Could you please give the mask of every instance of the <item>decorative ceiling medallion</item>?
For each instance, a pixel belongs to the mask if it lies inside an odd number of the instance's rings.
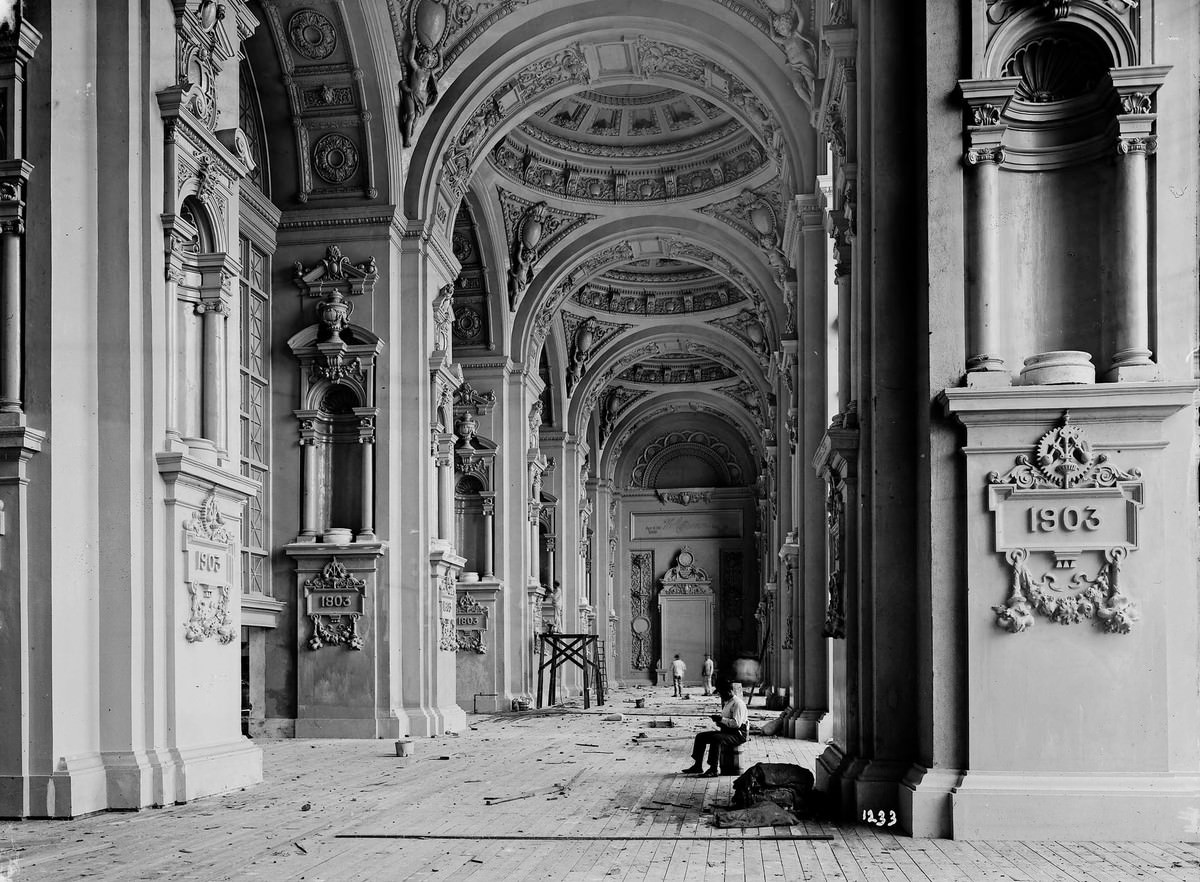
[[[331,133],[320,138],[313,147],[313,165],[316,172],[322,179],[331,184],[342,183],[356,173],[359,167],[359,153],[357,147],[349,138],[337,133]]]
[[[292,15],[288,23],[288,34],[290,42],[297,52],[312,60],[322,60],[329,57],[336,48],[337,40],[335,28],[328,18],[313,9],[303,9]]]

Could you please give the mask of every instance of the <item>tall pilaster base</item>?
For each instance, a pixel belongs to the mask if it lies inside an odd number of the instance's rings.
[[[966,729],[963,779],[954,784],[908,780],[913,831],[944,832],[948,789],[954,838],[1023,839],[1193,839],[1200,833],[1200,705],[1195,686],[1195,660],[1200,649],[1200,603],[1196,592],[1195,465],[1195,384],[1101,383],[991,390],[947,389],[941,397],[947,411],[964,426],[965,612],[958,624],[967,677],[959,705],[942,708],[934,722],[961,715]]]
[[[297,586],[297,715],[294,735],[301,738],[395,738],[401,734],[399,721],[388,705],[387,696],[379,694],[376,674],[387,655],[387,640],[381,638],[380,624],[387,616],[387,606],[379,587],[379,562],[386,549],[381,543],[353,543],[337,544],[298,542],[285,547],[285,553],[295,561]]]

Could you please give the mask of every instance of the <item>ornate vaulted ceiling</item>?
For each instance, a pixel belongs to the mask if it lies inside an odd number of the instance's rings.
[[[455,286],[455,350],[464,362],[503,355],[523,364],[547,364],[557,427],[595,441],[611,433],[617,410],[624,424],[686,409],[719,415],[752,444],[769,432],[772,359],[794,328],[794,274],[781,255],[789,200],[816,161],[809,105],[817,81],[809,0],[642,0],[629,15],[600,0],[387,0],[387,5],[282,0],[266,5],[296,144],[273,155],[272,175],[287,162],[299,163],[299,200],[356,195],[396,201],[410,218],[445,241],[464,269]],[[374,136],[381,127],[369,108],[375,94],[353,66],[365,67],[367,45],[400,79],[379,86],[395,103],[402,151]],[[309,156],[326,129],[346,140],[335,153]],[[394,57],[365,36],[382,28],[395,44]],[[348,156],[358,163],[352,175],[334,185],[326,179],[343,171]],[[332,112],[347,97],[345,126]]]

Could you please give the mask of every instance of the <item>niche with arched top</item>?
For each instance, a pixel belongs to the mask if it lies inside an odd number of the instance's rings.
[[[287,343],[301,364],[301,406],[293,412],[299,423],[302,458],[302,508],[300,542],[322,541],[337,544],[374,541],[374,448],[376,413],[374,383],[375,362],[383,342],[370,331],[342,320],[330,321],[327,314],[342,303],[327,298],[318,310],[323,320],[297,333]]]
[[[344,384],[333,383],[320,390],[315,419],[316,423],[318,484],[318,506],[317,521],[322,534],[346,528],[359,533],[362,528],[363,457],[359,432],[359,415],[361,404],[355,390]]]

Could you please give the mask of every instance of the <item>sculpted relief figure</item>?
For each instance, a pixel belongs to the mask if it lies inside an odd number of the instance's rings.
[[[594,316],[588,316],[577,328],[574,336],[572,357],[570,370],[568,376],[568,394],[578,384],[587,365],[592,350],[595,344],[597,321]]]
[[[402,60],[402,77],[398,83],[399,97],[398,115],[404,148],[411,146],[415,127],[420,118],[438,99],[438,94],[435,73],[443,61],[439,48],[446,34],[446,7],[441,0],[417,0],[410,9],[409,32]]]
[[[801,99],[811,107],[813,103],[817,62],[816,44],[806,32],[807,20],[797,0],[764,0],[771,13],[772,40],[784,51],[787,64],[793,73],[792,84]]]
[[[403,143],[404,147],[411,147],[416,123],[429,107],[437,102],[438,94],[433,68],[425,66],[432,61],[430,50],[423,47],[418,48],[416,40],[410,40],[404,61],[403,75],[398,85],[400,99],[398,111]]]
[[[452,301],[454,287],[452,283],[440,288],[438,295],[433,302],[434,326],[434,351],[449,353],[451,348],[452,334],[452,328],[454,321],[454,315]]]
[[[543,201],[530,206],[522,215],[516,227],[512,250],[511,265],[509,271],[509,291],[511,304],[515,307],[531,282],[539,253],[538,247],[545,231],[545,224],[548,214],[548,204]]]

